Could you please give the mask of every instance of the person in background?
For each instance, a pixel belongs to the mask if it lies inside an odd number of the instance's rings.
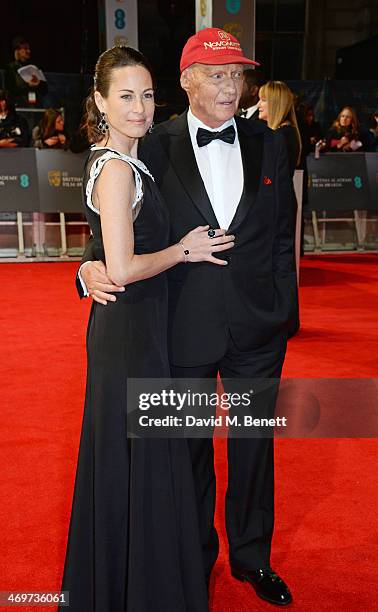
[[[258,108],[259,110],[259,119],[266,121],[269,127],[274,130],[279,130],[283,135],[286,142],[288,153],[290,171],[293,177],[295,169],[299,163],[301,154],[301,139],[294,108],[294,101],[293,94],[286,84],[281,81],[269,81],[260,88]]]
[[[366,140],[363,135],[355,110],[349,106],[345,106],[341,111],[333,123],[326,136],[326,143],[327,151],[332,152],[349,152],[362,151],[366,145]]]
[[[22,67],[32,64],[31,55],[31,50],[29,42],[21,36],[14,37],[12,45],[14,54],[14,61],[8,64],[5,70],[5,87],[10,93],[15,102],[16,106],[28,106],[32,104],[36,106],[41,106],[48,89],[46,81],[39,80],[35,75],[30,82],[26,82],[17,71]]]
[[[315,151],[315,147],[316,143],[322,140],[322,130],[320,124],[315,119],[313,107],[309,105],[303,105],[301,109],[301,121],[298,121],[301,137],[304,156]]]
[[[61,111],[51,108],[46,110],[39,125],[35,126],[32,132],[32,143],[35,148],[44,149],[68,149],[69,145],[69,140],[64,130],[64,121]],[[39,212],[33,212],[33,243],[38,251],[38,244],[45,245],[45,213]]]
[[[65,150],[69,148],[69,138],[65,132],[64,123],[64,119],[61,112],[58,110],[50,108],[46,110],[40,124],[33,129],[32,136],[33,144],[35,148],[65,149]]]
[[[300,134],[296,117],[294,106],[294,95],[285,83],[281,81],[269,81],[260,88],[258,106],[260,119],[266,121],[269,127],[274,130],[279,132],[283,135],[286,142],[288,157],[289,168],[292,178],[294,175],[295,169],[300,164],[302,147]],[[300,328],[298,299],[296,301],[296,309],[289,322],[288,337],[292,337]]]
[[[7,91],[3,90],[0,90],[0,147],[3,148],[28,147],[29,143],[29,132],[26,120],[15,111],[14,103]]]
[[[244,78],[242,94],[239,104],[240,116],[245,118],[254,120],[259,119],[258,103],[259,99],[259,90],[264,81],[262,75],[255,69],[248,69],[250,68],[244,70],[243,77]]]

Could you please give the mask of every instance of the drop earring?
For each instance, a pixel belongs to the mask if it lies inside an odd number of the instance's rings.
[[[103,112],[101,112],[101,119],[98,124],[97,126],[99,131],[100,131],[104,136],[109,129],[109,126],[105,118],[105,113]]]
[[[152,122],[148,130],[149,133],[151,134],[153,131],[154,126],[154,122]]]

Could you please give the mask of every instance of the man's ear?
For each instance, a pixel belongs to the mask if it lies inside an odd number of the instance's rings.
[[[180,84],[183,90],[187,92],[188,94],[189,86],[189,74],[188,69],[186,69],[181,73],[180,80]]]

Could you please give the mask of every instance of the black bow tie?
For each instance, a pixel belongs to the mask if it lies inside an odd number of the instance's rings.
[[[232,125],[219,132],[217,131],[210,131],[202,128],[198,128],[196,137],[198,146],[201,147],[208,145],[212,140],[219,139],[229,144],[233,144],[235,139],[235,129],[233,125]]]

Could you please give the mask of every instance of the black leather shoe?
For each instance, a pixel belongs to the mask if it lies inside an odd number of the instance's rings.
[[[292,601],[292,596],[285,582],[274,572],[270,568],[255,570],[243,570],[232,567],[231,572],[233,577],[241,581],[247,581],[253,586],[258,596],[262,599],[270,603],[278,605],[289,605]]]

